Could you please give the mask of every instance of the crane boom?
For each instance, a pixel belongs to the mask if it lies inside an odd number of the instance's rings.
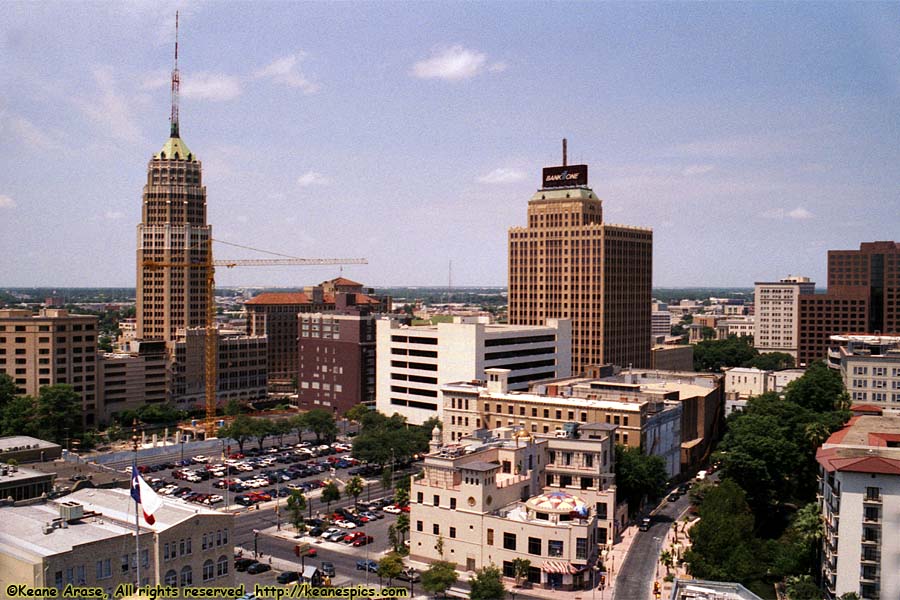
[[[218,331],[215,325],[216,309],[214,299],[214,272],[216,266],[230,268],[241,266],[284,266],[297,265],[301,266],[322,265],[369,264],[365,258],[299,258],[212,260],[212,245],[213,239],[209,238],[205,241],[208,260],[200,262],[167,262],[143,261],[142,266],[152,269],[159,268],[207,268],[207,274],[207,321],[205,331],[204,361],[205,367],[205,401],[206,407],[205,431],[207,439],[215,434],[216,390],[217,392]]]

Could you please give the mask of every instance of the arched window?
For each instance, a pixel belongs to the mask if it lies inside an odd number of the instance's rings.
[[[170,570],[165,574],[164,583],[167,586],[173,587],[177,585],[177,574],[175,570]]]
[[[164,160],[165,158],[166,160],[166,155],[164,151],[163,150],[160,154],[160,158]]]
[[[227,575],[229,566],[229,560],[227,556],[223,555],[224,556],[220,556],[217,562],[217,576],[221,577]]]
[[[206,582],[212,580],[214,577],[214,565],[213,560],[209,559],[204,562],[203,567],[203,581]]]
[[[181,569],[180,576],[180,586],[183,587],[192,585],[192,570],[190,566],[186,566]]]

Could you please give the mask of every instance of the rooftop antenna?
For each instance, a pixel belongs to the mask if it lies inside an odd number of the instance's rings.
[[[174,67],[172,72],[171,87],[171,104],[170,127],[170,137],[179,138],[179,98],[180,76],[178,68],[178,34],[179,12],[176,10],[175,39],[175,44]]]
[[[563,137],[562,144],[562,166],[567,166],[567,139]],[[176,47],[177,48],[177,44]]]

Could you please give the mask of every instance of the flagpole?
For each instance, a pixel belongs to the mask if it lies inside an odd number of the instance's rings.
[[[139,590],[141,582],[140,571],[141,560],[139,543],[140,527],[140,514],[138,502],[135,499],[135,549],[136,577],[135,594]],[[137,465],[136,463],[138,452],[137,419],[133,421],[133,434],[132,438],[134,457],[133,456],[132,479],[139,476],[137,473]]]

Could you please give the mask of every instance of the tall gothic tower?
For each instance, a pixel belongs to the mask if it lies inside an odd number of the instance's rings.
[[[176,20],[175,64],[172,74],[172,94],[170,136],[163,148],[149,161],[147,181],[143,189],[142,218],[137,228],[137,338],[147,340],[171,340],[178,337],[178,330],[206,326],[206,290],[207,268],[187,265],[207,263],[211,228],[207,223],[206,190],[202,183],[202,165],[180,137],[178,109],[179,86],[177,24]]]
[[[602,202],[588,185],[588,165],[567,165],[564,140],[563,166],[544,168],[542,186],[528,202],[527,227],[514,227],[509,230],[508,247],[508,311],[510,324],[529,325],[541,324],[548,318],[566,318],[572,320],[572,374],[580,374],[587,366],[610,363],[622,366],[650,367],[650,313],[652,274],[652,230],[604,223],[602,217]]]

